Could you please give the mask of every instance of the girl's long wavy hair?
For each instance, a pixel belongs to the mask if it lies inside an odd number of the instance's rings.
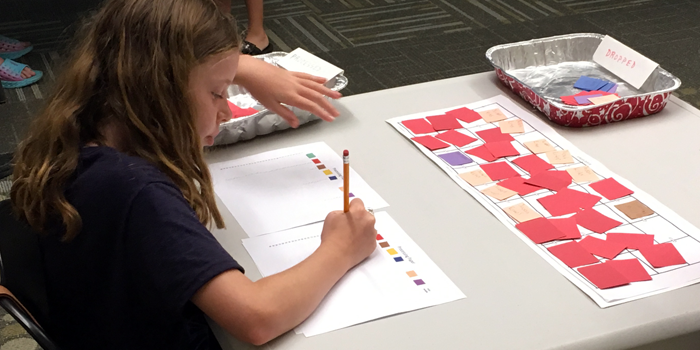
[[[64,241],[69,241],[76,237],[82,228],[81,216],[64,196],[65,185],[77,168],[81,148],[89,141],[104,145],[106,138],[102,131],[107,124],[118,125],[125,137],[121,151],[143,158],[158,167],[177,185],[204,225],[210,225],[212,218],[218,228],[223,228],[224,224],[215,202],[210,174],[204,161],[201,140],[196,131],[194,99],[188,92],[189,75],[194,67],[210,56],[239,49],[239,38],[233,18],[219,10],[213,0],[109,0],[85,23],[78,35],[73,51],[55,84],[53,93],[31,127],[15,156],[14,181],[11,191],[11,200],[16,213],[38,231],[44,232],[48,221],[60,218],[65,228]]]

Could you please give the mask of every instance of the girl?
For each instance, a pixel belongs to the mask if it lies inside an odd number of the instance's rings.
[[[41,240],[50,315],[40,322],[61,347],[69,349],[219,349],[205,320],[206,314],[238,339],[260,345],[296,326],[308,316],[343,274],[370,254],[375,248],[374,220],[359,199],[352,202],[349,213],[333,212],[326,217],[320,247],[306,260],[285,272],[252,282],[205,227],[213,222],[219,229],[225,225],[215,203],[210,175],[203,159],[202,146],[212,144],[220,123],[230,119],[225,90],[230,83],[242,84],[265,105],[297,126],[293,113],[280,104],[285,103],[304,108],[329,121],[339,114],[322,96],[340,97],[320,84],[322,80],[307,75],[289,73],[248,56],[238,56],[238,37],[233,19],[218,10],[213,0],[109,0],[85,27],[73,57],[68,62],[44,111],[39,115],[17,153],[11,198],[17,214],[43,233]]]

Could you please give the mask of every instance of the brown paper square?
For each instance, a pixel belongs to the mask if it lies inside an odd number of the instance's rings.
[[[542,139],[538,140],[528,142],[525,142],[524,145],[532,152],[536,154],[549,152],[554,151],[555,151],[555,148],[545,139]]]
[[[500,109],[494,109],[490,110],[478,112],[485,121],[490,123],[499,121],[507,119],[507,117],[502,113]]]
[[[524,128],[523,123],[521,119],[512,119],[514,120],[501,121],[499,124],[502,133],[507,134],[518,133],[522,133],[524,132]]]
[[[576,183],[593,182],[598,181],[599,177],[587,166],[578,167],[566,169]]]
[[[630,202],[621,204],[615,205],[616,208],[622,212],[631,219],[636,219],[654,214],[652,210],[642,203],[636,200]]]
[[[459,176],[473,186],[477,186],[494,181],[482,170],[480,169],[471,172],[465,173],[460,173]]]

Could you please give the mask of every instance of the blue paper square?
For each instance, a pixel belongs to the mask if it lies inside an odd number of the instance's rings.
[[[599,80],[585,76],[581,76],[574,84],[574,88],[580,89],[581,90],[590,91],[594,89],[599,86]]]
[[[330,176],[329,179],[332,180],[337,180],[337,177],[335,176]]]

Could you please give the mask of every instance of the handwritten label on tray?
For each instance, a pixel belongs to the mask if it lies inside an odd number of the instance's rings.
[[[638,89],[641,87],[658,65],[657,63],[645,57],[631,48],[625,45],[609,36],[605,36],[598,47],[593,56],[593,61],[597,63]]]

